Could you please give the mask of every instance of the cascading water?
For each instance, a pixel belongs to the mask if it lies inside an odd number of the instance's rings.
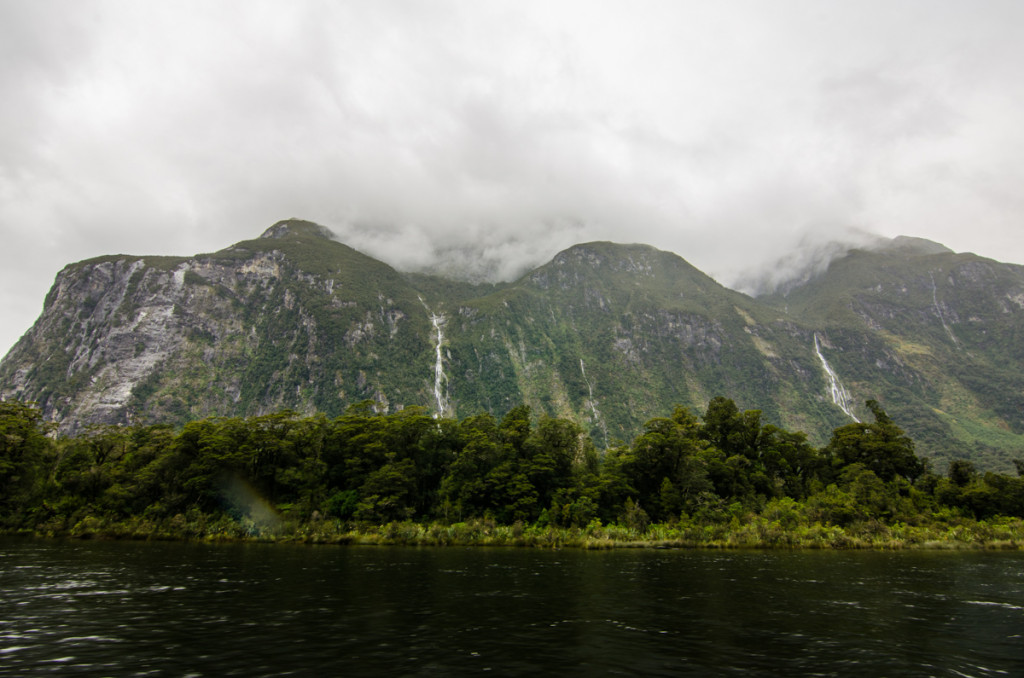
[[[436,407],[435,418],[441,418],[449,412],[449,404],[447,396],[447,379],[443,367],[442,346],[444,339],[443,330],[446,320],[444,314],[434,314],[420,296],[421,302],[426,310],[436,333],[435,351],[436,357],[434,369],[434,396]]]
[[[589,395],[589,402],[595,421],[599,423],[604,434],[605,442],[605,448],[608,449],[608,437],[606,424],[597,409],[593,394],[593,388],[586,374],[583,358],[580,359],[581,373],[588,387]]]
[[[830,396],[832,400],[841,410],[859,424],[860,420],[852,413],[852,400],[850,395],[839,379],[838,375],[828,363],[821,351],[818,335],[815,332],[814,339],[815,351],[821,363],[829,381],[828,390]]]
[[[960,344],[949,326],[946,322],[942,309],[938,301],[937,294],[937,288],[933,274],[929,272],[931,281],[933,301],[933,307],[941,323],[947,334],[956,348],[960,350]]]

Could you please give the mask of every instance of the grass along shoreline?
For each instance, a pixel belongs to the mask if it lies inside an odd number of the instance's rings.
[[[35,530],[7,530],[3,534],[58,538],[281,543],[359,545],[446,546],[483,546],[602,549],[625,548],[768,549],[948,549],[1024,550],[1024,520],[1015,517],[980,520],[958,518],[955,522],[937,522],[925,525],[887,524],[872,519],[844,526],[815,523],[787,527],[758,515],[746,522],[654,524],[641,528],[614,524],[603,525],[597,520],[582,528],[516,524],[503,526],[485,519],[450,524],[403,521],[379,525],[357,524],[331,520],[301,523],[258,524],[246,518],[240,521],[227,517],[200,516],[191,520],[179,515],[167,520],[156,521],[139,518],[116,521],[89,516],[70,527],[54,524],[38,526]]]

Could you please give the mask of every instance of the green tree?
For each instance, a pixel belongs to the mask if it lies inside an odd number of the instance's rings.
[[[633,460],[633,451],[624,444],[607,450],[601,462],[597,482],[599,515],[605,522],[613,522],[618,518],[626,501],[638,496],[638,492],[633,483],[633,475],[631,467]]]
[[[357,505],[355,519],[380,523],[411,518],[415,511],[412,497],[416,484],[416,469],[413,460],[408,458],[397,460],[391,455],[387,463],[370,473],[359,492],[361,498]]]
[[[440,484],[439,497],[441,502],[440,513],[448,519],[462,520],[469,517],[482,517],[485,511],[496,509],[492,494],[488,491],[487,480],[489,475],[499,464],[510,460],[506,453],[507,449],[500,441],[497,422],[491,414],[484,413],[467,418],[458,425],[457,433],[458,441],[453,452],[453,458],[446,468]]]
[[[536,427],[523,442],[523,462],[522,467],[537,492],[539,502],[543,507],[549,504],[555,492],[572,485],[574,464],[583,458],[582,431],[579,426],[568,420],[542,416]]]
[[[953,484],[961,488],[967,486],[977,476],[977,472],[973,464],[966,460],[960,459],[955,459],[949,463],[947,476]]]
[[[518,455],[523,455],[523,446],[531,432],[531,408],[525,404],[512,408],[503,418],[499,428],[500,438]]]
[[[915,454],[913,441],[891,419],[876,401],[870,399],[865,403],[874,415],[874,423],[854,423],[835,429],[829,443],[823,451],[831,466],[831,472],[838,475],[845,466],[857,463],[862,464],[884,481],[889,481],[898,476],[912,482],[925,471],[924,464]]]
[[[43,421],[41,411],[34,406],[14,400],[0,402],[0,519],[11,513],[20,513],[37,502],[41,491],[44,478],[43,469],[51,449],[51,442],[46,436],[52,427]]]

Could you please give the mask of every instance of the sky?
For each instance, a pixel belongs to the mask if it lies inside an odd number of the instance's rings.
[[[1024,39],[1024,2],[923,0],[577,1],[221,0],[0,0],[0,355],[33,324],[57,272],[69,263],[104,254],[183,255],[214,251],[256,236],[280,219],[298,217],[326,225],[344,242],[402,269],[510,280],[574,243],[598,240],[647,243],[677,253],[724,284],[741,288],[762,274],[778,281],[833,242],[858,244],[877,236],[915,235],[1003,261],[1024,264]]]

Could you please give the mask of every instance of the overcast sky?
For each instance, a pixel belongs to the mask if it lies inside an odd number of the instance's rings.
[[[55,274],[67,263],[106,253],[187,255],[216,250],[257,235],[280,218],[301,217],[329,226],[345,242],[405,270],[457,263],[496,278],[510,278],[574,243],[592,240],[644,242],[675,252],[728,285],[794,250],[872,234],[921,236],[1007,262],[1024,263],[1024,2],[921,1],[581,2],[203,1],[0,0],[0,353],[5,353],[37,317]]]

